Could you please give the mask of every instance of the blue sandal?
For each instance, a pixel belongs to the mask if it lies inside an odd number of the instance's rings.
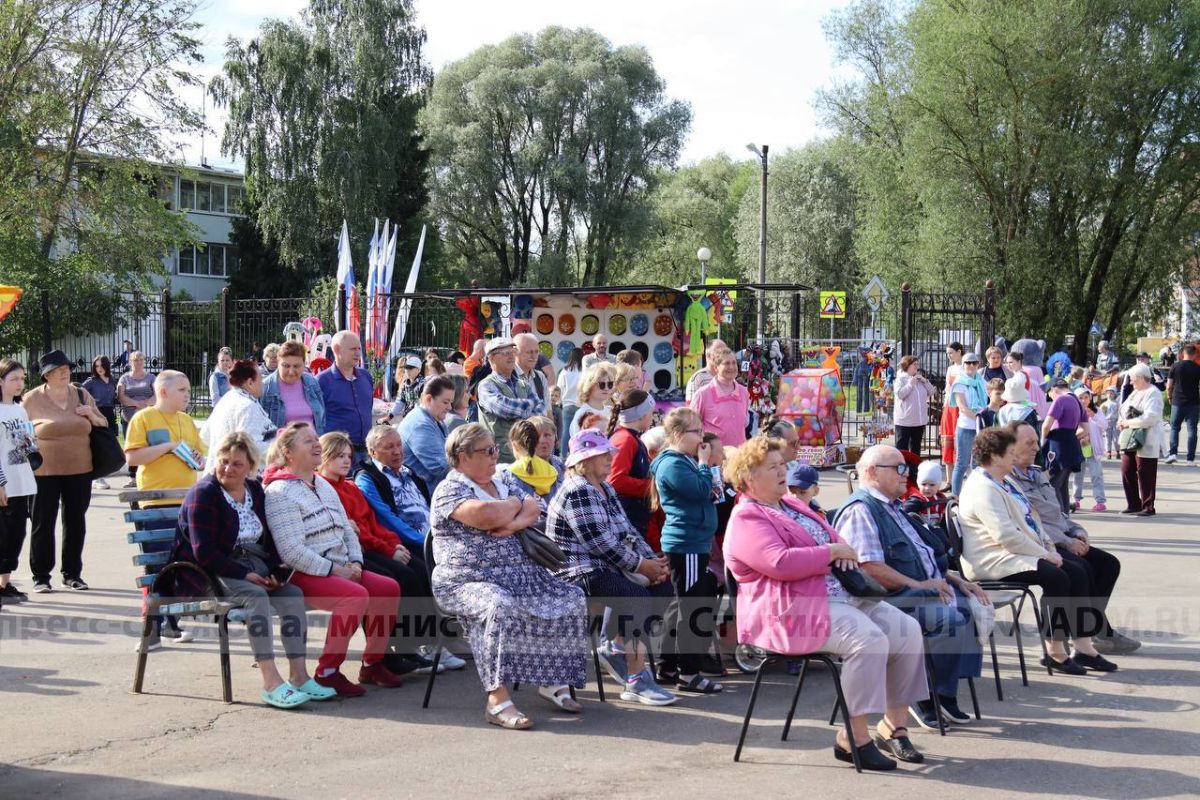
[[[285,681],[271,691],[264,690],[261,695],[263,701],[269,705],[282,709],[291,709],[306,703],[311,698],[305,693],[297,690]]]
[[[298,687],[293,687],[296,691],[308,697],[308,699],[319,701],[327,700],[337,696],[337,691],[332,688],[324,686],[318,683],[311,677],[304,684]]]

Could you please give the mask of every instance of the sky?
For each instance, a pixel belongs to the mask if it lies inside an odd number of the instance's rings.
[[[736,159],[751,158],[746,143],[768,144],[776,153],[825,135],[812,102],[818,89],[828,86],[839,73],[820,23],[831,11],[849,4],[848,0],[759,0],[741,11],[726,0],[606,0],[600,3],[577,0],[416,0],[417,19],[427,30],[426,57],[435,71],[485,45],[518,33],[534,33],[550,25],[593,28],[617,45],[641,44],[648,50],[671,98],[687,100],[693,107],[693,123],[681,163],[693,162],[724,152]],[[205,82],[220,71],[226,41],[231,35],[245,42],[255,35],[263,19],[294,17],[308,3],[304,0],[261,0],[251,3],[228,0],[203,0],[198,15],[205,62],[196,72]],[[218,147],[224,116],[208,102],[206,117],[212,131],[202,144],[209,164],[239,168],[241,163],[221,156]],[[182,153],[187,163],[200,163],[200,140],[184,144]],[[201,90],[189,87],[185,96],[199,107]]]

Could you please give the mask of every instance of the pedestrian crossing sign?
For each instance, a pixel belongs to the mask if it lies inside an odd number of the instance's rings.
[[[825,319],[843,319],[846,315],[846,300],[847,294],[843,291],[822,291],[820,294],[820,301],[821,307],[820,318]]]

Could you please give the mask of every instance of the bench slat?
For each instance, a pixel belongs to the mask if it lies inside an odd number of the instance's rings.
[[[189,489],[183,488],[174,489],[140,490],[121,491],[118,495],[118,501],[124,503],[139,503],[151,501],[172,500],[182,500],[186,495]]]
[[[165,528],[130,532],[127,535],[127,543],[140,545],[169,542],[173,542],[175,538],[175,528]]]
[[[126,522],[135,524],[140,527],[154,525],[168,522],[173,524],[177,521],[179,514],[179,506],[166,506],[146,509],[131,510],[124,513],[124,518]]]
[[[146,552],[140,553],[132,557],[132,562],[135,566],[152,567],[161,567],[170,562],[170,552],[164,551],[159,552]]]

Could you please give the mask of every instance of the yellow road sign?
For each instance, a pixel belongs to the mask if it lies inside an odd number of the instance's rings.
[[[825,319],[840,319],[845,317],[846,313],[846,300],[847,294],[843,291],[822,291],[820,294],[820,301],[821,307],[820,318]]]

